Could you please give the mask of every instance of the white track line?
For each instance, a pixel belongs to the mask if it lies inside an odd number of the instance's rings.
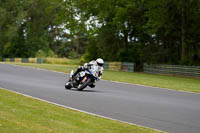
[[[51,104],[61,107],[69,109],[76,111],[77,111],[88,114],[94,116],[106,119],[115,121],[128,124],[131,125],[132,125],[144,128],[148,128],[156,131],[163,132],[165,132],[157,129],[155,129],[148,127],[147,127],[140,125],[124,121],[118,120],[119,119],[114,119],[110,117],[104,117],[106,116],[96,114],[81,110],[67,106],[60,104],[55,103],[50,101],[39,98],[29,95],[25,94],[15,91],[4,88],[1,87],[0,89],[3,89],[8,91],[14,93],[25,96],[26,97],[27,97],[41,101],[46,102],[50,104]]]

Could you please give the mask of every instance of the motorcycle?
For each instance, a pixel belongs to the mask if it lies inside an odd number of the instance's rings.
[[[75,88],[79,91],[81,91],[87,87],[88,86],[89,86],[94,83],[98,80],[98,73],[96,71],[89,69],[84,69],[86,70],[82,71],[75,75],[76,76],[72,78],[73,73],[74,74],[73,70],[71,71],[69,80],[70,81],[66,82],[65,87],[66,89],[70,89]]]

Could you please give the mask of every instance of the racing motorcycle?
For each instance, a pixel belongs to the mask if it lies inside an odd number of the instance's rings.
[[[75,88],[79,91],[81,91],[87,87],[88,86],[89,86],[94,83],[98,80],[98,73],[96,71],[89,69],[85,69],[85,70],[80,72],[77,74],[72,78],[73,72],[74,74],[73,70],[71,71],[69,81],[66,82],[65,87],[66,89],[70,89]]]

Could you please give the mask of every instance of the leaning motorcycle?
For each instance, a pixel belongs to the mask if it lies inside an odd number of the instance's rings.
[[[66,82],[65,87],[66,89],[70,89],[75,88],[79,91],[81,91],[87,87],[88,86],[89,86],[98,80],[98,73],[95,71],[90,70],[92,69],[84,69],[86,70],[82,71],[75,75],[76,76],[72,78],[73,72],[74,74],[73,70],[71,71],[69,80],[70,81]]]

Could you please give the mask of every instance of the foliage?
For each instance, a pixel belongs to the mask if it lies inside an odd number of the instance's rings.
[[[50,49],[55,53],[61,56],[59,52],[59,48],[60,50],[66,42],[59,40],[73,40],[67,42],[73,43],[71,49],[75,48],[76,43],[71,42],[75,39],[75,35],[68,35],[64,32],[66,28],[70,28],[67,23],[73,24],[71,23],[77,23],[73,16],[69,15],[74,13],[70,10],[71,6],[69,6],[71,2],[70,1],[56,0],[50,2],[47,0],[21,0],[13,1],[9,0],[7,1],[1,0],[0,11],[1,15],[0,16],[1,21],[0,24],[0,56],[7,57],[34,57],[38,55],[38,51],[42,51],[46,53],[45,56],[48,55],[49,49]],[[77,29],[75,26],[73,29]]]
[[[146,1],[142,0],[56,0],[52,1],[44,0],[17,0],[14,2],[11,0],[0,0],[0,57],[32,57],[39,56],[37,51],[43,51],[45,56],[49,56],[48,52],[52,51],[59,57],[75,57],[83,55],[82,60],[87,61],[100,57],[108,61],[126,61],[135,62],[140,69],[144,62],[151,63],[177,64],[194,65],[200,65],[200,30],[196,30],[200,28],[200,1],[194,0],[184,0],[180,1],[168,0],[161,0],[157,1],[151,0]]]
[[[36,54],[36,57],[57,57],[57,56],[52,50],[48,50],[48,52],[44,52],[43,50],[39,50]]]
[[[71,51],[70,50],[69,57],[69,58],[74,59],[74,58],[78,58],[79,57],[77,53],[76,53],[74,49]]]

